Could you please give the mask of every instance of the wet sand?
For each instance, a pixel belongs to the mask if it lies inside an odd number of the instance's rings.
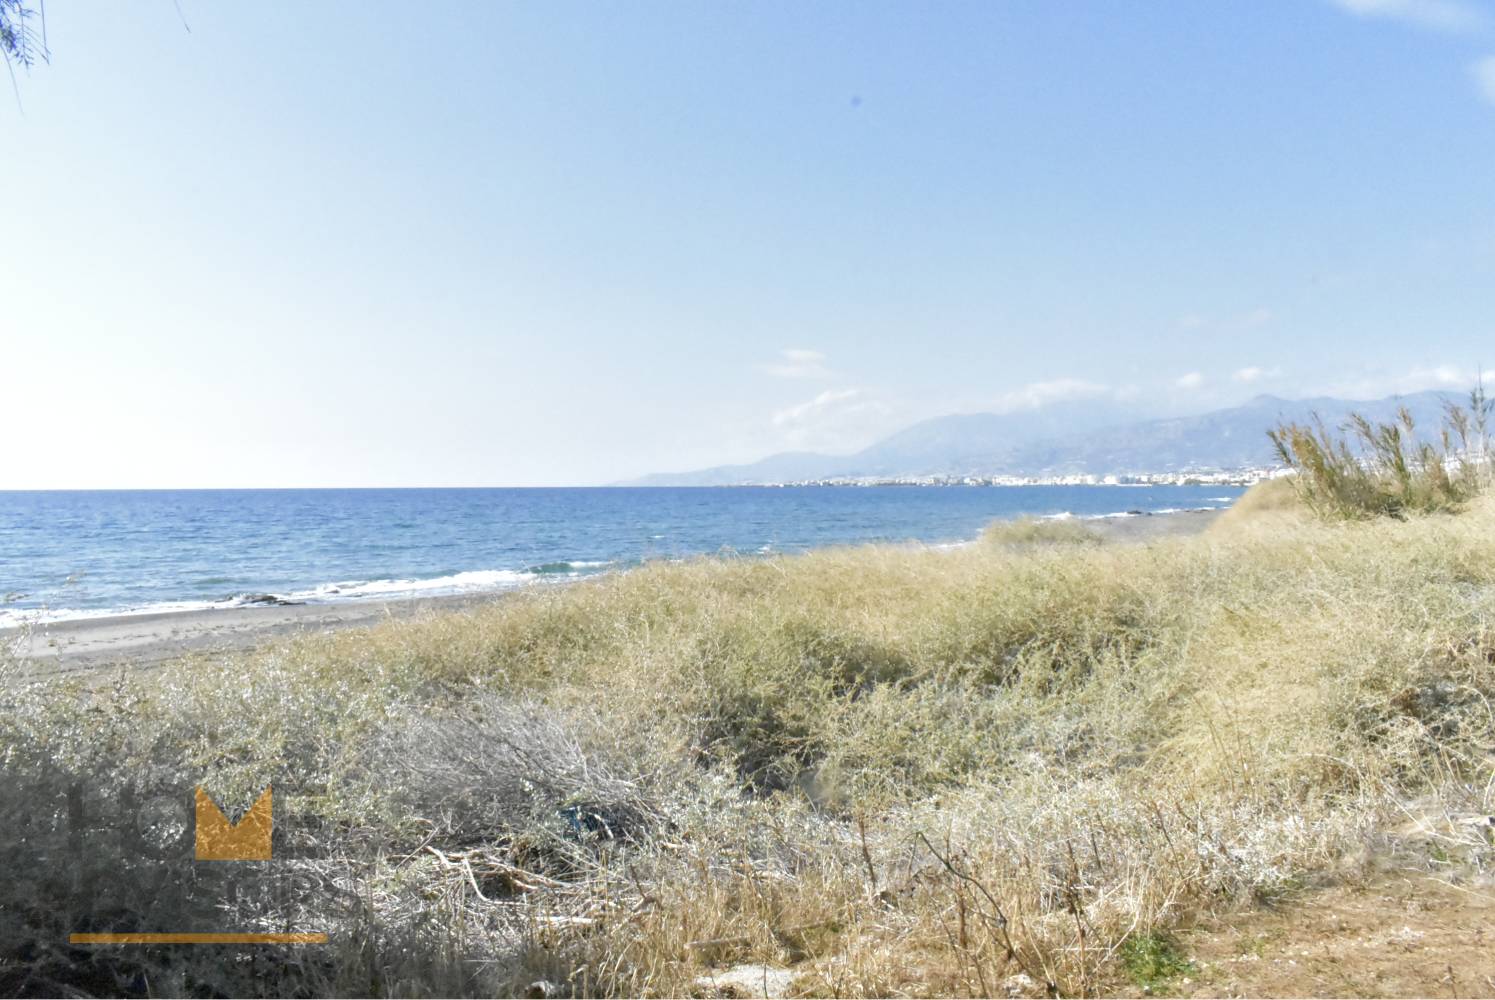
[[[0,629],[0,648],[15,643],[29,675],[52,675],[94,671],[115,665],[148,666],[186,654],[214,654],[249,648],[277,638],[326,630],[374,625],[391,618],[407,618],[469,608],[504,599],[510,592],[387,600],[350,601],[341,603],[255,606],[91,618],[34,626],[28,634],[16,629]],[[1190,511],[1177,513],[1084,521],[1085,525],[1114,543],[1136,543],[1200,533],[1219,515],[1219,511]]]

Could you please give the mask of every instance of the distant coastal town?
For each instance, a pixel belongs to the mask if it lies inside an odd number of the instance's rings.
[[[832,487],[915,486],[1191,486],[1213,485],[1243,487],[1289,474],[1289,470],[1278,466],[1229,470],[1207,469],[1144,473],[1104,474],[1079,473],[1045,476],[929,474],[920,475],[832,477],[776,482],[743,483],[739,485],[783,487],[823,486]]]

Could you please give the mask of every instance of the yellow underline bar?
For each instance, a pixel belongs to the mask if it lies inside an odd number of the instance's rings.
[[[134,944],[138,945],[161,944],[320,944],[328,942],[327,933],[74,933],[69,936],[70,944]]]

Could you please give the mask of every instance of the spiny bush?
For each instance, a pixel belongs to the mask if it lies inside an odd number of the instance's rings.
[[[1473,389],[1466,405],[1446,404],[1443,426],[1434,441],[1420,439],[1411,412],[1402,407],[1395,422],[1374,423],[1355,413],[1339,433],[1330,431],[1320,418],[1308,425],[1287,422],[1267,432],[1281,461],[1296,473],[1293,482],[1305,503],[1320,514],[1339,517],[1404,516],[1410,512],[1429,512],[1456,509],[1483,490],[1490,480],[1492,462],[1488,426],[1493,405],[1481,385]]]

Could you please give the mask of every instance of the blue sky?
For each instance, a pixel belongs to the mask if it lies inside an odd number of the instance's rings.
[[[1495,351],[1495,7],[1468,0],[1265,0],[1249,3],[500,3],[264,2],[53,0],[46,13],[52,63],[18,75],[19,98],[0,94],[0,189],[6,191],[0,325],[9,460],[0,464],[0,488],[87,487],[581,484],[758,457],[783,448],[851,450],[926,415],[1092,400],[1148,414],[1209,409],[1260,393],[1373,395],[1466,384]]]

